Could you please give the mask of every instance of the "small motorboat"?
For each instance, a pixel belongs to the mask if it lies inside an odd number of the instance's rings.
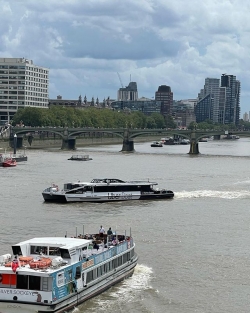
[[[160,142],[156,142],[156,141],[152,143],[151,146],[152,147],[163,147],[162,143]]]
[[[17,164],[16,160],[15,160],[11,158],[5,158],[2,163],[2,166],[5,167],[13,167],[17,165]]]
[[[181,145],[186,145],[190,144],[190,140],[188,139],[182,139],[180,142]]]
[[[88,161],[93,159],[88,156],[90,155],[73,155],[67,160],[80,161]]]

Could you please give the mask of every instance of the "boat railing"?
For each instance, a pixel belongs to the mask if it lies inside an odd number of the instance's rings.
[[[124,252],[131,247],[133,247],[133,241],[131,237],[129,241],[127,240],[121,243],[119,243],[115,246],[108,246],[107,248],[103,248],[99,253],[100,247],[98,251],[91,251],[88,255],[86,254],[85,258],[85,262],[87,262],[92,259],[94,259],[94,263],[95,265],[105,261],[106,260],[111,258],[123,252]]]

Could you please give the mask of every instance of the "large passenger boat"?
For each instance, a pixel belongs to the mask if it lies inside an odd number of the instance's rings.
[[[60,190],[57,185],[53,185],[45,189],[42,194],[45,201],[56,202],[101,202],[116,201],[139,200],[146,200],[151,199],[153,200],[171,198],[175,197],[173,191],[164,189],[155,188],[157,184],[156,182],[142,181],[123,181],[119,179],[111,179],[105,178],[103,179],[94,179],[90,182],[84,182],[68,183],[64,184],[64,188]]]
[[[76,238],[54,237],[35,238],[21,242],[12,246],[12,253],[0,256],[0,313],[26,313],[30,312],[43,313],[53,312],[62,313],[76,306],[90,298],[102,292],[118,282],[132,275],[137,262],[138,258],[134,250],[135,246],[132,236],[124,234],[120,235],[109,235],[103,234],[102,238],[99,234],[80,236]]]

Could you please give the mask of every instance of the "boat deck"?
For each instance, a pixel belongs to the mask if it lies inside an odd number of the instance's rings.
[[[94,234],[92,235],[80,235],[77,237],[65,238],[69,243],[68,247],[76,242],[80,245],[90,244],[84,249],[82,254],[80,260],[87,262],[93,259],[98,255],[105,254],[106,251],[115,250],[118,246],[126,244],[131,237],[122,235],[112,235],[108,236],[106,233],[102,238],[98,234]],[[71,260],[67,258],[63,258],[61,264],[53,264],[53,259],[60,257],[57,255],[51,255],[40,253],[42,254],[29,254],[18,257],[19,266],[18,271],[27,273],[27,274],[35,271],[40,273],[40,275],[47,275],[50,273],[57,271],[59,267],[62,268],[66,267],[71,264],[76,263],[71,261]],[[12,265],[11,256],[9,253],[9,260],[0,262],[0,272],[3,274],[12,272]],[[40,261],[43,262],[48,262],[48,265],[42,268],[36,267],[31,266],[31,263]],[[59,237],[58,242],[62,239]],[[23,259],[27,259],[27,261],[23,261]],[[35,241],[39,244],[39,242]]]

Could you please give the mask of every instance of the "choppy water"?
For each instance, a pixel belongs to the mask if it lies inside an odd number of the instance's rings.
[[[8,253],[11,244],[31,237],[82,233],[84,228],[85,232],[98,231],[100,225],[122,231],[132,229],[140,262],[131,278],[113,287],[101,295],[88,301],[73,312],[130,312],[155,313],[168,312],[172,313],[215,312],[240,313],[249,312],[250,276],[250,209],[249,205],[250,193],[250,139],[241,139],[236,141],[211,141],[199,144],[201,154],[197,156],[188,156],[189,146],[165,146],[161,148],[151,148],[149,143],[135,143],[136,152],[132,154],[122,154],[120,145],[98,146],[80,149],[76,153],[89,154],[94,160],[87,162],[74,162],[66,160],[73,153],[56,150],[28,151],[28,162],[18,164],[17,168],[0,168],[1,221],[0,254]],[[61,185],[65,182],[79,179],[88,181],[98,177],[112,177],[128,180],[148,179],[159,182],[159,186],[175,191],[174,200],[124,202],[97,204],[86,203],[60,204],[48,204],[43,202],[41,191],[53,182]]]

